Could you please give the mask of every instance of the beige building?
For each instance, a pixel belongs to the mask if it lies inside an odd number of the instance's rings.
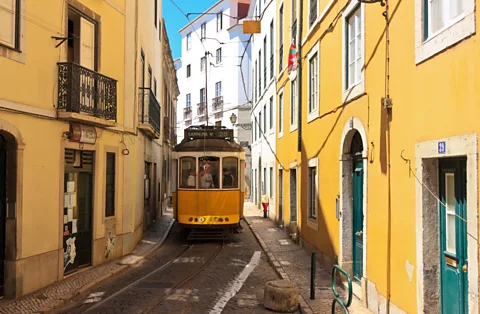
[[[85,0],[50,0],[47,4],[37,0],[1,0],[0,8],[0,294],[8,298],[18,298],[62,279],[67,275],[129,253],[133,250],[147,228],[159,214],[168,192],[161,180],[164,161],[169,152],[170,137],[165,137],[163,126],[168,107],[163,100],[163,65],[167,57],[163,56],[161,1]],[[167,83],[167,93],[176,93],[170,89],[175,87]]]

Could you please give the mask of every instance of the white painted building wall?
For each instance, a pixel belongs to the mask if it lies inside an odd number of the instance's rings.
[[[276,131],[275,127],[276,121],[276,93],[275,88],[276,84],[275,71],[276,62],[275,33],[275,1],[272,2],[263,0],[252,0],[248,16],[262,16],[261,23],[261,33],[253,35],[252,42],[252,60],[250,74],[252,78],[251,97],[253,105],[251,114],[252,124],[255,128],[252,133],[252,178],[254,178],[253,188],[254,188],[252,200],[259,206],[261,206],[261,196],[266,194],[269,198],[270,205],[269,216],[275,218],[275,177],[276,173],[275,162]],[[259,73],[261,82],[259,83]]]
[[[207,120],[200,120],[198,116],[198,104],[202,102],[200,98],[200,89],[207,87],[206,96],[208,110],[208,125],[214,125],[219,122],[223,126],[234,129],[235,138],[238,143],[244,142],[246,146],[251,144],[251,131],[237,126],[233,126],[229,119],[232,114],[237,115],[237,124],[250,123],[249,114],[251,106],[246,95],[250,95],[250,46],[246,47],[249,36],[244,34],[241,20],[232,17],[238,16],[238,11],[244,15],[248,14],[248,0],[221,0],[193,20],[179,31],[182,37],[182,52],[180,60],[176,60],[177,75],[180,91],[177,107],[177,136],[178,142],[182,142],[184,129],[190,125],[197,125],[206,124]],[[214,111],[213,100],[216,96],[216,86],[217,82],[221,82],[221,95],[223,99],[223,106]],[[245,170],[247,187],[251,190],[250,182],[251,154],[249,149],[245,146],[247,166]],[[187,95],[190,95],[191,120],[186,120],[185,111],[187,104]],[[207,50],[206,72],[201,70],[201,60]],[[217,29],[218,14],[223,12],[221,29]],[[199,40],[202,36],[201,26],[206,23],[205,40]],[[217,49],[221,49],[221,60],[217,60]],[[191,45],[187,48],[187,39],[190,34]],[[190,65],[190,77],[187,77],[187,69]],[[245,52],[243,61],[240,66],[241,55]],[[243,71],[244,83],[242,79],[242,70]]]

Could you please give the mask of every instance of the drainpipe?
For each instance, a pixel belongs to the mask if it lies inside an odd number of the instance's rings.
[[[298,54],[298,68],[297,73],[298,81],[298,85],[297,89],[298,93],[298,116],[297,120],[298,128],[298,142],[297,151],[301,153],[302,143],[302,56],[301,52],[302,48],[301,42],[303,26],[303,0],[299,0],[299,8],[298,12],[300,12],[299,16],[299,20],[297,36]]]

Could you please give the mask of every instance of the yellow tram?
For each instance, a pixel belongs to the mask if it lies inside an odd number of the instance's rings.
[[[184,140],[174,148],[173,159],[174,178],[172,197],[174,216],[178,223],[189,228],[226,229],[234,229],[238,227],[243,215],[245,180],[245,151],[239,144],[234,142],[233,130],[215,126],[192,126],[184,130]]]

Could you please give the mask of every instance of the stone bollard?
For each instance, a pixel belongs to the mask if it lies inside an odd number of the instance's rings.
[[[295,284],[287,280],[277,280],[273,281],[266,282],[264,293],[264,307],[273,311],[281,312],[286,313],[290,313],[298,310],[299,302],[298,298],[299,294],[298,289]]]

